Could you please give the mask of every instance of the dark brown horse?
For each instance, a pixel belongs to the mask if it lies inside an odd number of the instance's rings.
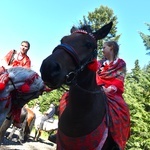
[[[112,27],[112,22],[104,26],[100,29],[95,32],[91,30],[90,26],[83,26],[79,29],[73,28],[71,30],[71,35],[65,36],[61,39],[61,44],[56,47],[53,51],[54,52],[43,61],[40,69],[42,78],[49,87],[54,89],[59,87],[63,84],[66,84],[70,86],[69,92],[64,94],[60,102],[60,109],[59,122],[57,136],[57,150],[80,150],[84,149],[89,150],[113,150],[116,145],[110,136],[108,132],[108,124],[107,101],[106,96],[103,91],[102,87],[97,85],[96,80],[96,73],[97,65],[96,61],[97,53],[97,41],[101,39],[105,38],[110,31]]]
[[[13,125],[12,130],[8,136],[7,138],[10,140],[12,139],[13,135],[17,129],[18,130],[19,130],[18,140],[20,143],[25,142],[28,140],[29,136],[34,125],[35,119],[35,115],[33,111],[29,108],[24,106],[21,110],[20,123],[18,123],[14,120],[12,121]]]

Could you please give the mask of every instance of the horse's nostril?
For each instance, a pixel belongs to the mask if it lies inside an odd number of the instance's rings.
[[[43,61],[43,62],[40,69],[41,74],[42,78],[45,82],[47,82],[51,80],[56,79],[54,78],[60,74],[60,72],[61,68],[59,64],[55,61],[51,61],[47,62],[48,61]]]
[[[60,74],[60,69],[61,71],[60,65],[56,62],[52,62],[49,67],[50,76],[53,77],[58,76],[56,75]]]

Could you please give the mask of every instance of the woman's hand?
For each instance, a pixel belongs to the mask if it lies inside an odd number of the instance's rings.
[[[104,92],[107,93],[113,92],[114,94],[117,90],[117,87],[113,85],[112,85],[108,87],[107,88],[103,86]]]

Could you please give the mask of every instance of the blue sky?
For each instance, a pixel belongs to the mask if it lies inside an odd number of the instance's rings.
[[[32,61],[32,69],[38,72],[43,59],[50,55],[55,46],[59,44],[62,37],[69,34],[70,28],[74,25],[78,25],[79,21],[83,19],[83,16],[87,16],[89,12],[93,12],[95,9],[100,7],[101,5],[106,6],[113,10],[114,14],[118,17],[118,22],[117,26],[118,30],[117,34],[121,34],[121,37],[119,41],[120,47],[119,57],[123,58],[127,64],[127,70],[129,71],[134,67],[134,63],[137,58],[141,67],[148,64],[150,60],[150,56],[146,56],[146,49],[140,36],[137,31],[141,31],[146,34],[150,35],[150,31],[148,31],[148,27],[143,23],[150,23],[149,10],[150,4],[150,0],[136,0],[138,1],[127,0],[123,1],[119,0],[78,0],[74,1],[68,0],[54,0],[56,1],[47,0],[0,0],[0,58],[2,58],[9,50],[14,49],[19,50],[20,44],[22,40],[27,40],[31,43],[31,47],[28,53]]]

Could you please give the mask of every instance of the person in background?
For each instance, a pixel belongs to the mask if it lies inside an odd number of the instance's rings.
[[[118,58],[119,46],[115,41],[108,41],[103,44],[103,50],[102,50],[104,57],[104,59],[100,60],[99,63],[99,68],[97,72],[96,78],[97,82],[98,85],[102,85],[104,91],[107,97],[108,110],[109,122],[109,127],[108,125],[109,130],[108,135],[112,138],[116,145],[116,149],[120,150],[124,150],[126,143],[129,138],[130,134],[130,118],[129,109],[122,95],[124,92],[124,82],[126,71],[126,64],[124,60],[120,58]]]
[[[27,41],[22,41],[21,43],[20,50],[18,53],[16,50],[12,50],[7,53],[5,57],[1,60],[1,65],[3,69],[6,68],[4,69],[8,69],[12,67],[21,67],[30,69],[31,67],[31,61],[29,57],[28,58],[27,53],[30,48],[30,43]],[[20,124],[20,121],[18,121],[18,118],[20,118],[21,112],[21,108],[20,108],[17,106],[15,106],[16,114],[14,118],[12,119],[17,122],[16,123],[16,124],[19,128]]]
[[[49,108],[46,112],[42,113],[44,114],[41,119],[40,126],[40,127],[38,128],[43,129],[43,125],[46,120],[53,118],[53,117],[55,113],[55,105],[54,104],[50,104]],[[53,119],[52,120],[53,122]]]
[[[7,69],[11,67],[15,67],[18,66],[26,68],[31,68],[31,61],[29,57],[28,55],[27,57],[27,53],[30,48],[30,43],[27,41],[22,41],[21,43],[20,50],[18,53],[16,50],[12,50],[8,52],[4,58],[3,57],[1,64],[2,62],[1,66],[5,67]]]

